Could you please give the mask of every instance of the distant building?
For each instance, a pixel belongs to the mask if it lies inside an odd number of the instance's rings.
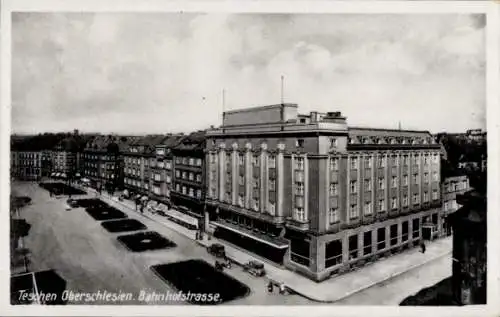
[[[173,185],[170,194],[171,203],[182,213],[186,223],[190,222],[197,223],[197,227],[204,229],[205,225],[204,219],[205,213],[205,151],[206,137],[204,131],[197,131],[185,136],[172,148],[172,152],[174,163]]]
[[[487,255],[487,222],[486,205],[487,203],[485,194],[475,190],[473,190],[457,196],[457,202],[464,206],[449,216],[451,224],[453,228],[453,245],[452,284],[455,301],[463,305],[478,304],[486,304]]]
[[[476,141],[485,141],[487,136],[487,134],[486,132],[481,130],[482,129],[471,129],[466,131],[465,135],[468,139]]]
[[[450,176],[445,178],[442,183],[443,216],[444,217],[457,211],[461,206],[457,202],[456,195],[461,195],[470,190],[469,178],[465,175],[456,175],[454,176]],[[450,224],[446,221],[444,221],[443,224],[444,225],[443,232],[447,235],[451,235],[451,228]]]
[[[104,189],[115,190],[123,188],[123,161],[120,153],[125,144],[119,138],[111,136],[96,136],[94,139],[86,144],[83,155],[84,176],[90,180],[90,185],[95,188],[100,189]]]
[[[318,281],[418,244],[423,239],[431,239],[441,235],[443,221],[441,203],[440,176],[440,147],[429,132],[348,127],[346,119],[338,112],[299,114],[296,104],[283,104],[224,112],[223,126],[207,131],[207,213],[215,236],[229,241]]]
[[[166,137],[161,135],[153,135],[149,136],[139,137],[132,139],[122,153],[124,164],[124,188],[136,194],[147,196],[153,191],[153,187],[154,175],[152,171],[156,166],[155,147],[163,141]]]

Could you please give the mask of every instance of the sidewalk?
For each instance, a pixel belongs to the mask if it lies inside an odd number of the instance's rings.
[[[219,243],[225,246],[227,256],[236,263],[241,265],[251,260],[266,262],[267,279],[282,283],[294,292],[304,297],[317,302],[332,303],[344,299],[373,286],[390,280],[400,275],[447,256],[451,257],[452,245],[452,237],[448,237],[428,243],[425,254],[420,252],[420,248],[414,248],[390,257],[383,259],[354,271],[317,283],[303,276],[264,260],[240,249],[224,241],[212,237],[210,241],[205,233],[203,240],[195,240],[196,232],[176,224],[158,215],[153,214],[147,211],[141,213],[135,210],[135,204],[125,201],[121,201],[104,193],[101,197],[104,201],[111,201],[116,205],[155,221],[191,239],[202,246],[208,246],[214,243]],[[423,277],[421,281],[422,288],[428,286],[428,282]]]

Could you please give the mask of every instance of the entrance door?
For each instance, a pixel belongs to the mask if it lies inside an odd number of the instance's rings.
[[[426,226],[422,228],[422,236],[424,240],[431,240],[432,236],[432,227],[428,226]]]

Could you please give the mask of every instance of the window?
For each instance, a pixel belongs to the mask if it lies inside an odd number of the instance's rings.
[[[438,192],[437,190],[433,190],[432,194],[432,198],[433,200],[437,200],[438,198]]]
[[[243,176],[239,176],[238,179],[238,183],[240,186],[244,186],[245,182],[244,183],[244,178]]]
[[[413,158],[413,164],[417,166],[418,168],[419,163],[420,163],[418,155],[414,155]]]
[[[339,221],[338,208],[336,207],[330,207],[329,212],[329,223],[335,223]]]
[[[419,174],[413,174],[413,179],[412,179],[414,184],[419,184],[418,175]]]
[[[295,169],[298,170],[304,170],[304,158],[300,157],[297,157],[295,160]]]
[[[196,180],[197,182],[201,182],[202,180],[202,175],[200,174],[196,174]]]
[[[189,163],[187,163],[191,166],[195,165],[194,164],[194,158],[189,158]]]
[[[325,268],[328,268],[342,263],[342,241],[340,240],[334,240],[325,244]]]
[[[255,177],[253,177],[252,184],[252,185],[254,189],[258,189],[259,187],[259,178]]]
[[[198,166],[202,166],[202,159],[198,158],[197,160],[196,158],[196,165]]]
[[[433,181],[437,181],[439,180],[438,175],[438,173],[434,171],[432,174],[432,179]]]
[[[299,147],[300,148],[304,146],[304,139],[297,139],[296,142],[296,147]]]
[[[275,156],[274,155],[270,155],[268,158],[268,162],[269,168],[275,168],[276,162]]]
[[[244,156],[241,154],[239,154],[238,157],[238,164],[240,165],[244,165]]]
[[[175,172],[175,177],[180,178],[180,172],[181,171],[177,170]]]
[[[330,196],[334,196],[338,194],[338,188],[337,183],[331,183],[330,186]]]
[[[308,266],[309,266],[310,262],[310,246],[309,242],[299,239],[291,239],[290,242],[290,260],[301,265]]]
[[[429,175],[426,171],[424,174],[424,183],[428,183],[429,181]]]
[[[305,212],[303,207],[296,207],[294,210],[294,219],[300,221],[305,221]]]
[[[171,183],[171,177],[172,176],[168,175],[166,177],[166,183],[169,184]]]
[[[330,158],[329,162],[330,166],[330,170],[333,171],[338,171],[338,167],[339,159],[335,157],[336,158]]]
[[[365,156],[365,163],[364,161],[365,168],[371,168],[372,166],[372,161],[371,157],[367,156],[366,158]]]
[[[349,236],[349,260],[353,260],[357,258],[358,256],[358,236],[356,235],[353,235]]]
[[[355,204],[351,204],[350,209],[350,217],[351,219],[359,217],[358,216],[358,206]]]
[[[382,168],[386,166],[386,158],[384,157],[380,157],[378,161],[378,165],[381,169]]]
[[[370,179],[365,179],[364,181],[364,185],[365,191],[371,191],[372,187],[371,189],[372,186],[371,185],[372,183]]]
[[[356,157],[352,157],[350,161],[351,165],[351,169],[357,169],[358,163],[357,159]]]
[[[372,213],[372,203],[370,201],[366,201],[364,205],[364,214],[367,215],[371,215]]]
[[[273,202],[269,202],[268,205],[268,210],[271,215],[275,215],[275,204]]]
[[[302,183],[296,183],[295,186],[296,191],[295,194],[298,195],[304,195],[304,184]]]
[[[428,165],[429,163],[429,159],[428,155],[425,155],[424,158],[424,165]]]
[[[186,186],[182,186],[182,194],[187,194],[187,190]]]
[[[188,179],[188,173],[186,172],[182,172],[182,179]]]
[[[408,175],[403,175],[403,185],[406,186],[408,185]]]
[[[428,192],[424,192],[423,197],[424,202],[428,202],[429,200],[429,196]]]
[[[377,229],[377,250],[381,250],[385,249],[385,228],[381,228]]]
[[[335,148],[339,145],[338,144],[337,138],[333,137],[331,137],[330,140],[330,146],[331,148]]]
[[[402,224],[402,240],[403,244],[404,242],[408,241],[409,233],[409,229],[408,225],[409,225],[408,221],[403,221]]]
[[[275,180],[271,179],[270,181],[269,179],[269,190],[271,191],[275,191],[275,182],[276,184]]]
[[[390,226],[390,244],[391,246],[395,246],[397,244],[398,240],[398,225],[396,224],[394,224]]]
[[[193,188],[189,188],[189,195],[190,197],[194,197],[194,189]]]
[[[385,211],[385,199],[379,199],[378,202],[378,211],[381,212]]]
[[[364,256],[368,255],[372,253],[372,232],[370,231],[363,233],[363,254]]]
[[[379,189],[383,189],[381,190],[385,189],[385,179],[383,178],[379,178],[378,181],[378,185]]]
[[[419,196],[416,192],[414,195],[413,193],[413,204],[419,204]]]
[[[397,203],[397,198],[393,197],[392,199],[391,197],[391,209],[396,209],[398,208]]]
[[[397,186],[397,178],[396,176],[392,176],[391,179],[391,186],[392,188],[396,188]]]
[[[259,210],[259,199],[257,198],[253,198],[253,209],[257,211]]]
[[[406,195],[404,195],[403,198],[403,207],[407,207],[409,202],[408,200],[408,196]]]
[[[238,199],[238,206],[242,207],[244,204],[244,196],[241,194],[239,194]]]
[[[413,239],[418,239],[420,236],[420,221],[417,217],[417,219],[413,219],[412,224],[413,228],[412,229],[413,233],[412,234]]]
[[[391,165],[393,166],[397,166],[398,164],[398,157],[393,155],[392,157],[391,155]]]
[[[254,167],[258,167],[259,166],[260,158],[259,156],[255,155],[253,156],[252,157],[252,163]]]
[[[355,180],[351,180],[350,183],[350,193],[356,193],[357,191],[357,181]]]

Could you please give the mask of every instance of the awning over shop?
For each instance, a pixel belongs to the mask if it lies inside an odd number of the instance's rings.
[[[154,209],[157,205],[159,203],[155,202],[157,201],[151,200],[147,203],[147,208]]]
[[[61,173],[61,177],[64,178],[66,178],[66,176],[67,178],[66,173]]]
[[[87,178],[82,178],[81,181],[85,183],[89,183],[91,181]]]
[[[167,212],[168,210],[167,206],[162,203],[158,203],[156,207],[153,209],[163,212]]]
[[[266,236],[260,235],[262,236],[257,236],[255,233],[247,232],[247,230],[225,223],[224,223],[217,221],[216,221],[209,222],[216,226],[236,233],[241,235],[271,246],[277,248],[281,249],[285,249],[288,248],[288,243],[279,241],[272,241],[276,239],[271,238]]]
[[[54,172],[52,172],[51,175],[51,177],[55,177],[56,173]]]
[[[81,177],[80,173],[76,173],[75,176],[76,177]]]
[[[199,222],[198,219],[184,214],[180,212],[173,209],[169,209],[167,214],[173,218],[186,223],[189,224],[193,225],[197,227]]]
[[[56,172],[55,177],[61,177],[61,173],[57,173]]]

